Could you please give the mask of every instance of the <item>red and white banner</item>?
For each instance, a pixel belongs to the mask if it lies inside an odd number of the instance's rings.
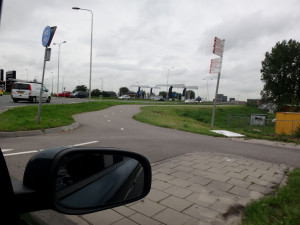
[[[214,41],[213,52],[215,54],[221,57],[223,56],[224,46],[224,40],[222,40],[219,38],[215,37]]]
[[[209,73],[220,73],[222,64],[221,58],[213,58],[215,59],[211,59],[210,69]]]

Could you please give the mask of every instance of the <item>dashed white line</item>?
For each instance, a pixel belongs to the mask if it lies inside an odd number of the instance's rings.
[[[124,128],[120,128],[120,130],[124,131]]]
[[[111,120],[107,120],[107,122],[111,122]]]
[[[2,152],[6,152],[14,150],[15,149],[2,149]]]
[[[75,146],[79,146],[91,144],[99,142],[100,141],[94,141],[90,142],[82,143],[73,145],[71,146],[77,147]]]
[[[19,152],[15,153],[4,154],[4,156],[6,156],[18,155],[25,154],[36,153],[39,151],[36,150],[34,150],[32,151]]]

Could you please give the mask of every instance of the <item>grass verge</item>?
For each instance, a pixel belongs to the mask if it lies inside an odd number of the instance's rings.
[[[294,169],[289,175],[288,181],[287,185],[282,188],[274,195],[268,196],[262,199],[253,202],[246,206],[243,214],[242,225],[282,225],[293,225],[300,224],[300,169]]]
[[[23,131],[30,130],[43,129],[63,126],[68,125],[74,122],[72,115],[81,113],[86,112],[95,111],[105,109],[111,106],[123,104],[122,102],[104,102],[95,101],[91,102],[87,102],[75,104],[69,104],[49,105],[43,104],[42,106],[41,121],[39,125],[36,122],[38,106],[33,106],[17,107],[4,112],[0,116],[0,131]]]
[[[221,136],[214,133],[210,132],[210,127],[212,111],[212,107],[165,107],[152,106],[148,107],[143,107],[141,113],[134,116],[136,120],[158,126],[191,132],[201,134],[215,136]],[[275,118],[275,114],[268,114],[269,121],[267,126],[264,127],[260,126],[250,126],[250,114],[266,114],[266,112],[255,107],[243,106],[227,106],[222,107],[218,106],[216,109],[216,113],[214,126],[214,130],[223,129],[239,133],[244,135],[248,138],[262,139],[279,141],[292,142],[300,144],[300,138],[284,135],[279,135],[275,134],[275,123],[270,122],[271,119]],[[232,118],[230,123],[228,123],[228,115],[238,115],[240,117]]]

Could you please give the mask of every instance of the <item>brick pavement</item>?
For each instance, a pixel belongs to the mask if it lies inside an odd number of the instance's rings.
[[[134,225],[138,224],[151,225],[167,224],[174,225],[205,225],[238,224],[240,220],[239,210],[253,199],[257,199],[273,191],[274,187],[281,183],[286,173],[290,168],[282,164],[274,164],[242,157],[218,153],[192,153],[159,162],[152,165],[153,179],[151,191],[145,199],[123,206],[108,210],[80,216],[66,216],[77,224],[86,225],[86,224],[103,225]],[[229,210],[238,214],[229,216],[225,213]]]

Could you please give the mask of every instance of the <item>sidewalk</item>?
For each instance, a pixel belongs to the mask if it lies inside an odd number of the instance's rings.
[[[96,225],[134,225],[138,224],[153,225],[165,224],[176,225],[205,225],[238,224],[240,220],[240,210],[253,199],[258,199],[271,192],[276,185],[282,183],[287,170],[293,169],[281,164],[274,164],[242,157],[217,153],[193,153],[169,159],[152,165],[153,179],[151,191],[145,199],[123,206],[116,208],[95,213],[78,216],[65,216],[76,224],[85,225],[91,224]]]

